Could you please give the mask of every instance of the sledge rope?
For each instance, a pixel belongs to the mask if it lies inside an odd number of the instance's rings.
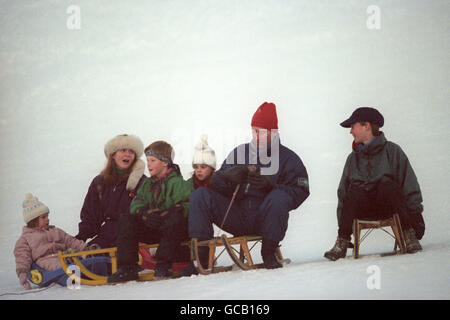
[[[49,286],[41,288],[37,288],[23,291],[15,292],[11,292],[1,293],[0,296],[13,295],[24,295],[26,294],[40,292],[48,289],[52,287],[58,283],[53,283],[49,285]]]
[[[235,189],[235,190],[233,194],[230,202],[225,215],[223,220],[220,226],[221,230],[226,220],[232,205],[234,202],[236,196],[239,190],[240,186],[240,184],[238,184]]]

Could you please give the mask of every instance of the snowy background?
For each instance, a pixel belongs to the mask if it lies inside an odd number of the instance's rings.
[[[0,293],[21,291],[15,272],[13,249],[23,227],[22,202],[27,192],[31,192],[49,207],[51,223],[76,235],[80,210],[90,182],[105,165],[104,144],[115,135],[125,133],[138,134],[146,146],[156,140],[166,140],[175,147],[176,158],[186,179],[190,177],[193,149],[203,132],[208,134],[210,146],[216,150],[218,165],[235,145],[249,141],[251,116],[262,102],[271,101],[277,105],[281,141],[302,158],[310,177],[311,195],[301,207],[290,215],[289,228],[281,250],[293,263],[280,270],[239,271],[208,276],[148,283],[129,283],[113,287],[84,287],[78,290],[54,287],[42,292],[19,296],[1,296],[0,299],[245,299],[450,299],[449,168],[449,27],[450,1],[335,1],[267,0],[117,1],[1,0],[0,5],[0,146],[2,157],[0,170]],[[418,177],[424,198],[426,233],[422,241],[424,251],[413,255],[388,257],[368,256],[360,260],[347,259],[329,263],[322,254],[333,245],[336,237],[336,191],[346,157],[351,150],[352,136],[338,125],[360,105],[377,107],[385,117],[384,131],[387,138],[399,144],[407,154]],[[390,251],[394,243],[380,230],[364,242],[361,254]],[[377,265],[381,272],[381,290],[369,290],[367,267]]]

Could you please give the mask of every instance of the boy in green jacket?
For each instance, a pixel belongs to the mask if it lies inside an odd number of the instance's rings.
[[[173,262],[189,260],[188,252],[180,243],[189,239],[187,231],[187,220],[189,209],[189,196],[194,189],[192,185],[184,180],[177,165],[172,162],[174,153],[171,145],[163,141],[155,141],[144,150],[147,158],[147,166],[151,177],[146,179],[139,188],[130,206],[130,214],[124,214],[120,217],[117,255],[118,271],[108,278],[109,283],[123,282],[138,279],[138,242],[151,243],[160,243],[155,256],[157,260],[155,268],[155,278],[171,276],[170,269]]]
[[[340,124],[343,128],[351,128],[350,133],[354,137],[352,153],[347,158],[338,190],[338,205],[337,209],[338,227],[338,237],[333,248],[325,253],[325,257],[333,261],[346,256],[346,252],[351,239],[353,219],[379,220],[390,217],[398,212],[404,232],[407,252],[414,253],[422,249],[418,239],[422,238],[425,228],[422,212],[423,211],[421,191],[415,174],[406,155],[398,145],[385,139],[384,133],[378,130],[384,123],[384,118],[378,110],[368,107],[360,107],[354,111],[350,118]]]

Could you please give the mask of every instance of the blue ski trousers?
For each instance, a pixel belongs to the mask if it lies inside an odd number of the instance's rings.
[[[214,234],[213,223],[220,227],[223,223],[222,229],[234,236],[249,235],[259,235],[266,239],[280,242],[284,238],[288,225],[289,211],[288,204],[290,200],[288,195],[283,191],[275,189],[268,193],[264,199],[254,198],[235,199],[225,220],[224,218],[231,199],[224,196],[213,190],[206,188],[199,188],[190,195],[189,226],[189,237],[204,240],[213,238]]]

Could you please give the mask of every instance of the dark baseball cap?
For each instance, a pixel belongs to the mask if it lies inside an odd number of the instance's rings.
[[[358,107],[352,114],[349,119],[348,119],[339,124],[345,128],[349,128],[355,123],[360,121],[364,121],[372,123],[377,125],[381,128],[384,124],[384,119],[382,115],[377,109],[369,107]]]

